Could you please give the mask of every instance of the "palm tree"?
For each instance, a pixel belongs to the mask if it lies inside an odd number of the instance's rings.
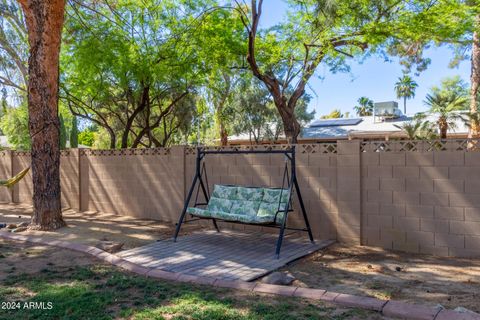
[[[362,97],[361,97],[357,100],[358,104],[358,105],[354,107],[354,109],[358,116],[368,116],[372,115],[374,106],[374,102],[370,99],[364,96]]]
[[[400,76],[397,82],[395,84],[395,89],[397,97],[398,99],[403,98],[404,102],[404,114],[406,114],[406,100],[415,97],[415,90],[418,86],[418,85],[410,76],[406,75],[405,75],[401,77]]]
[[[434,127],[431,122],[425,121],[423,116],[418,116],[414,120],[402,123],[402,125],[398,125],[394,124],[394,126],[403,131],[407,135],[410,140],[427,140],[434,139],[437,137],[435,132]]]
[[[456,120],[463,119],[462,114],[455,111],[465,110],[467,98],[459,93],[455,92],[446,92],[436,91],[431,94],[427,94],[424,104],[430,108],[427,112],[437,117],[437,123],[441,139],[447,139],[447,132],[449,128],[454,129],[456,126]]]

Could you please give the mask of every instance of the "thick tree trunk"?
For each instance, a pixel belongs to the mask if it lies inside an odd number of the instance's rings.
[[[404,114],[405,116],[407,112],[406,109],[406,100],[407,100],[405,96],[404,98]]]
[[[32,142],[31,152],[33,184],[33,199],[34,211],[32,216],[30,229],[51,230],[65,226],[61,211],[61,198],[59,166],[60,162],[59,136],[58,98],[59,56],[62,30],[64,15],[65,0],[20,0],[25,17],[28,31],[28,38],[30,46],[28,94],[29,118],[29,129]]]
[[[297,119],[296,118],[294,110],[295,106],[289,107],[286,103],[284,98],[277,99],[276,100],[274,96],[274,100],[281,117],[287,142],[287,143],[291,144],[295,144],[299,141],[297,139],[300,133],[301,127]]]
[[[471,59],[471,74],[470,81],[471,79],[470,100],[470,112],[474,114],[478,113],[478,99],[480,83],[480,19],[480,15],[477,15],[476,20],[476,26],[477,28],[473,35],[473,39]],[[468,138],[478,138],[480,134],[480,129],[476,123],[473,120],[471,123]]]

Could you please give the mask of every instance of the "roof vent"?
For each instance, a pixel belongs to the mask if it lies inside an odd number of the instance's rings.
[[[379,102],[374,104],[373,117],[374,115],[374,122],[380,121],[381,122],[389,120],[398,118],[402,116],[402,113],[398,107],[398,103],[394,101],[388,101],[386,102]]]

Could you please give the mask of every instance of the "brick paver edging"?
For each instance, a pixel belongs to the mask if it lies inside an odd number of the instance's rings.
[[[0,238],[18,241],[28,242],[68,249],[88,254],[128,271],[149,277],[205,285],[210,285],[216,287],[237,289],[277,295],[298,297],[329,302],[346,307],[352,307],[377,311],[388,317],[417,320],[480,320],[480,314],[464,313],[439,308],[413,304],[392,300],[381,300],[374,298],[339,293],[318,289],[249,282],[238,280],[230,281],[207,277],[195,276],[149,268],[127,261],[119,257],[92,246],[59,240],[48,240],[41,237],[21,235],[0,231]]]

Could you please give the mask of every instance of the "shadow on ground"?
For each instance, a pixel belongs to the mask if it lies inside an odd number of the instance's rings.
[[[293,285],[309,287],[318,287],[337,292],[376,297],[382,299],[397,299],[417,303],[429,303],[433,305],[440,304],[449,308],[464,307],[480,313],[480,259],[437,257],[428,255],[403,253],[368,247],[352,246],[348,247],[337,244],[290,265],[284,269],[291,272],[298,280]]]

